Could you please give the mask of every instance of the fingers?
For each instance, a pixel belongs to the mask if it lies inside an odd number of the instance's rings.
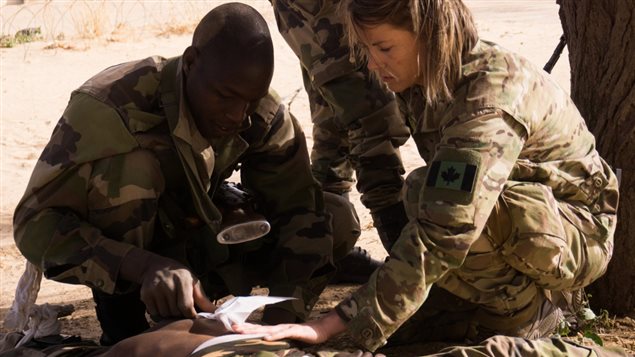
[[[171,310],[172,310],[171,305],[172,305],[170,301],[169,296],[166,296],[164,292],[163,294],[156,295],[154,302],[155,300],[157,311],[158,309],[158,314],[163,317],[168,317],[173,316]]]
[[[184,310],[181,310],[179,304],[180,304],[179,300],[179,296],[180,290],[176,289],[178,290],[173,290],[165,293],[171,293],[171,295],[166,295],[165,301],[168,306],[167,313],[170,314],[165,316],[178,317],[188,317],[184,312]]]
[[[263,331],[267,330],[267,334],[271,328],[277,326],[265,326],[256,324],[248,323],[244,322],[246,323],[236,324],[232,324],[232,329],[236,332],[244,334],[249,334],[264,333]]]
[[[352,352],[342,352],[338,353],[333,357],[387,357],[383,354],[376,354],[374,355],[370,352],[366,352],[359,350]]]
[[[177,301],[178,315],[176,316],[183,316],[189,318],[194,318],[196,315],[196,311],[194,307],[194,300],[192,291],[196,289],[196,286],[192,286],[192,282],[191,280],[188,282],[184,282],[176,292]]]
[[[216,309],[216,305],[208,299],[206,295],[203,293],[200,282],[196,281],[193,288],[193,300],[196,305],[202,310],[206,312],[214,312]],[[193,312],[194,310],[193,306],[192,308]]]
[[[236,332],[244,334],[263,334],[265,335],[264,339],[270,341],[285,339],[292,339],[297,340],[311,344],[317,343],[317,335],[313,328],[304,324],[284,324],[269,326],[259,325],[247,323],[237,324],[232,326],[233,330]]]
[[[160,293],[163,298],[164,305],[162,307],[161,311],[164,315],[162,316],[179,317],[184,317],[191,318],[195,317],[196,313],[194,306],[194,301],[192,295],[194,281],[189,271],[185,269],[179,269],[171,272],[162,283],[162,290]]]
[[[199,283],[195,280],[187,269],[171,269],[158,271],[143,281],[141,289],[141,299],[144,303],[149,314],[153,316],[170,317],[187,317],[192,318],[196,316],[195,303],[195,294],[198,296],[197,301],[205,309],[213,309],[213,303],[206,298],[202,292]]]
[[[144,284],[141,289],[141,293],[140,297],[142,301],[146,306],[146,310],[151,316],[162,317],[181,316],[177,303],[176,291],[174,290],[173,286],[166,285],[164,281],[158,281],[153,284]]]
[[[317,338],[317,334],[308,326],[300,324],[287,324],[285,325],[277,325],[281,327],[280,328],[271,332],[268,336],[265,336],[264,340],[274,341],[288,338],[301,341],[306,343],[313,344],[318,343]]]
[[[154,301],[154,297],[145,293],[144,294],[144,289],[142,289],[140,297],[142,302],[145,304],[147,313],[151,316],[159,316],[159,314],[158,310]]]

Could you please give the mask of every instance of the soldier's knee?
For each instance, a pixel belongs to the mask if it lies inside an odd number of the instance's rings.
[[[571,265],[566,264],[571,260],[571,253],[566,244],[567,238],[555,198],[545,186],[537,183],[526,183],[508,182],[502,192],[497,207],[502,211],[493,210],[498,217],[508,216],[507,224],[510,228],[503,231],[510,236],[503,236],[493,237],[495,241],[502,243],[501,252],[505,261],[511,266],[532,278],[538,285],[548,289],[556,289],[565,281],[570,281],[573,277]],[[494,217],[490,216],[488,224],[492,223]]]
[[[534,279],[539,286],[553,290],[574,289],[583,287],[599,277],[604,271],[610,257],[604,243],[589,236],[566,216],[567,204],[557,201],[549,187],[536,183],[517,183],[509,182],[503,191],[500,199],[503,203],[497,206],[502,212],[493,211],[500,217],[508,216],[506,225],[510,228],[503,231],[505,236],[495,237],[497,241],[502,242],[502,253],[506,262],[511,266]],[[590,216],[588,224],[593,224]]]
[[[581,259],[579,272],[576,277],[576,280],[572,288],[579,288],[586,287],[605,273],[611,257],[610,249],[607,249],[605,242],[600,242],[587,237],[580,242],[585,246],[581,247],[584,251],[583,256]]]

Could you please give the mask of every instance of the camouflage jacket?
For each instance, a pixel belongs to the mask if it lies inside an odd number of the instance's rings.
[[[391,252],[389,260],[371,276],[370,281],[337,307],[340,316],[349,321],[348,326],[351,335],[366,348],[373,350],[385,343],[386,339],[424,303],[431,285],[439,281],[450,269],[460,269],[472,245],[480,235],[505,184],[512,181],[541,183],[551,188],[555,198],[579,208],[579,214],[593,216],[594,225],[578,228],[601,242],[611,238],[615,229],[618,192],[616,176],[595,150],[595,140],[569,96],[545,73],[521,57],[510,53],[489,42],[480,41],[464,60],[461,78],[453,93],[453,100],[433,106],[427,106],[419,88],[412,88],[400,95],[413,136],[421,156],[428,163],[427,176],[417,197],[404,199],[418,201],[417,218],[411,218]],[[577,217],[567,217],[574,223]]]
[[[316,270],[332,263],[332,240],[329,216],[325,213],[322,192],[311,174],[309,158],[303,133],[297,121],[287,111],[273,92],[262,99],[252,117],[252,126],[247,130],[209,145],[195,128],[183,96],[180,57],[167,60],[158,56],[146,59],[110,67],[89,80],[72,93],[69,103],[36,165],[25,194],[15,210],[14,232],[17,245],[27,259],[43,269],[46,277],[60,282],[82,284],[111,293],[119,290],[118,271],[123,257],[133,246],[131,242],[122,242],[120,237],[109,237],[109,228],[136,224],[143,231],[143,242],[134,241],[134,245],[147,247],[152,238],[154,222],[159,215],[172,213],[174,200],[166,201],[162,197],[189,198],[181,209],[212,232],[218,232],[222,216],[211,198],[216,188],[240,167],[241,183],[259,198],[260,207],[273,227],[266,239],[279,259],[267,282],[272,295],[302,297],[305,284]],[[160,158],[162,177],[152,177],[153,187],[139,187],[116,179],[120,173],[116,165],[104,168],[96,163],[105,158],[113,158],[140,150],[148,150]],[[131,214],[107,225],[91,214],[94,194],[105,196],[111,206],[98,208],[106,212],[128,196],[139,198]],[[204,251],[209,268],[221,265],[229,256],[227,245],[216,244],[215,233],[207,238],[212,251]],[[163,185],[166,187],[157,207],[142,200]],[[170,219],[161,220],[165,235],[173,235]],[[88,181],[101,182],[102,186],[88,192]],[[225,281],[237,280],[237,276],[229,276]]]

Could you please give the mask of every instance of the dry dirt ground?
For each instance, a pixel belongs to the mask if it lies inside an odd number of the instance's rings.
[[[190,1],[179,3],[165,0],[157,2],[129,1],[127,9],[122,2],[113,1],[115,9],[78,7],[82,2],[59,2],[56,6],[35,1],[26,7],[7,5],[0,7],[3,34],[12,34],[24,27],[43,26],[43,40],[0,49],[0,320],[2,322],[12,302],[16,284],[24,268],[24,260],[13,244],[11,220],[13,211],[22,194],[34,164],[66,104],[70,91],[92,75],[110,65],[154,55],[169,57],[180,54],[190,40],[192,25],[207,11],[223,1]],[[482,37],[491,40],[520,53],[541,66],[548,60],[562,33],[554,0],[501,1],[465,0],[473,11]],[[262,0],[245,1],[258,9],[268,21],[274,39],[276,55],[276,70],[272,84],[302,123],[310,146],[312,142],[307,98],[303,88],[297,60],[278,33],[269,2]],[[37,303],[71,303],[76,309],[71,316],[63,319],[63,333],[80,335],[89,339],[98,339],[100,332],[94,314],[92,302],[88,288],[43,281]],[[635,353],[635,315],[607,320],[597,331],[605,343],[622,346],[631,353]],[[359,196],[353,193],[352,201],[356,204],[364,229],[359,245],[369,250],[374,257],[381,259],[386,255],[373,230],[369,213],[359,202]],[[323,293],[315,311],[316,316],[326,311],[347,295],[355,287],[330,287]],[[391,356],[412,356],[437,351],[441,345],[427,345],[387,351]],[[569,89],[569,68],[566,50],[552,73],[559,83]],[[408,171],[423,164],[411,141],[402,148],[403,161]],[[70,11],[63,11],[67,3],[75,6],[74,11],[80,11],[69,26],[64,27],[64,20],[50,19],[64,13],[68,22]],[[111,10],[118,22],[110,27],[94,20],[107,18]],[[351,346],[344,337],[335,341],[336,347],[345,348]]]

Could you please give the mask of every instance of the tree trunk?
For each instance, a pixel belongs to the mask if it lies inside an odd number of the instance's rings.
[[[617,229],[615,235],[614,253],[605,275],[586,289],[591,296],[591,306],[595,309],[605,309],[614,314],[625,314],[635,311],[635,2],[631,0],[558,0],[560,16],[569,50],[571,73],[571,96],[596,138],[598,151],[612,167],[622,169]]]

